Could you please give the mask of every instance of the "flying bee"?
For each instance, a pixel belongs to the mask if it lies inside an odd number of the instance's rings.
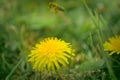
[[[53,10],[54,13],[58,13],[59,11],[64,12],[64,8],[58,5],[57,3],[53,2],[49,2],[48,7],[52,10]]]

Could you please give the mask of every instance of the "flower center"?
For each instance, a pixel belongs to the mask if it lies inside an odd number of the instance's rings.
[[[116,51],[120,51],[120,42],[118,41],[116,41],[116,43],[115,41],[113,45]]]

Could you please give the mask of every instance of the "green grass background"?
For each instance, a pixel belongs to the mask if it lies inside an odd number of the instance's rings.
[[[120,35],[120,0],[0,0],[0,80],[120,80],[120,73],[119,75],[120,69],[120,55],[114,55],[110,56],[109,57],[108,52],[104,52],[103,47],[103,43],[109,38],[113,36]],[[32,70],[32,64],[27,62],[27,56],[30,52],[33,46],[41,40],[48,37],[57,37],[68,42],[72,44],[74,49],[76,50],[75,52],[76,56],[71,60],[69,65],[65,68],[63,68],[55,73],[41,72],[36,71]],[[48,10],[48,2],[55,2],[61,6],[65,8],[65,12],[59,12],[58,14],[54,14],[49,8]]]

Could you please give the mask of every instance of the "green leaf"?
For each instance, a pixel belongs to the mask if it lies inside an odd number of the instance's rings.
[[[93,61],[89,61],[85,62],[78,66],[80,67],[76,68],[77,70],[81,70],[85,71],[92,70],[100,69],[106,66],[103,64],[105,63],[104,60],[100,59],[102,60]]]

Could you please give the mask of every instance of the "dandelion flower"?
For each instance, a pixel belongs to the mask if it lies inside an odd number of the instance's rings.
[[[64,41],[55,37],[49,37],[51,38],[47,38],[40,42],[41,43],[36,44],[34,48],[32,49],[30,54],[28,56],[28,61],[32,63],[33,65],[33,69],[37,69],[38,71],[42,71],[46,69],[46,70],[51,71],[55,71],[57,68],[57,70],[60,69],[61,66],[66,66],[66,64],[70,64],[69,63],[68,59],[71,59],[74,55],[73,50],[71,44]]]
[[[107,41],[103,44],[105,52],[106,51],[110,51],[110,55],[114,54],[115,53],[120,54],[120,36],[115,36],[117,37],[113,37],[108,40],[110,41]]]

